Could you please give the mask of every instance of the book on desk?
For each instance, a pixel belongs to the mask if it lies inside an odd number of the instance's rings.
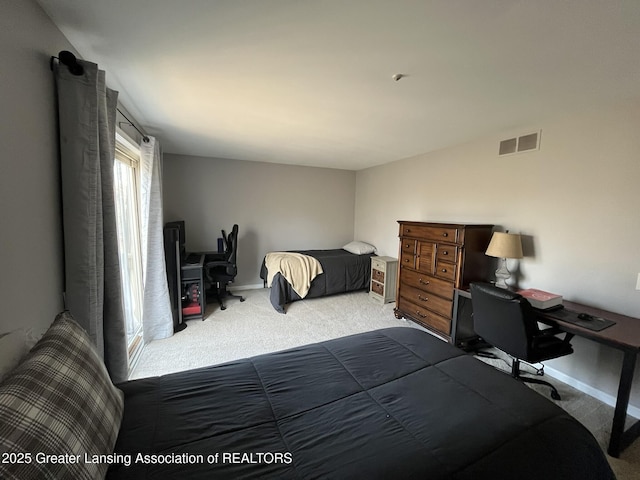
[[[562,295],[556,294],[533,288],[519,290],[516,292],[526,298],[533,307],[542,310],[546,310],[552,308],[556,308],[562,305],[563,298]]]
[[[561,295],[552,293],[537,289],[531,288],[517,291],[521,295],[528,300],[532,307],[551,318],[564,321],[594,331],[600,331],[616,323],[613,321],[584,313],[564,309],[563,304],[563,298]]]

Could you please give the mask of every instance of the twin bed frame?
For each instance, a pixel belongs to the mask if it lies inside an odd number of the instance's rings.
[[[354,254],[342,249],[333,249],[329,250],[307,250],[294,252],[311,256],[317,259],[320,263],[324,272],[311,281],[311,286],[305,298],[312,298],[365,289],[369,288],[371,268],[371,257],[376,254]],[[286,305],[290,303],[301,299],[289,283],[280,273],[276,273],[273,279],[270,294],[270,302],[279,313],[286,313]],[[263,259],[260,276],[266,283],[268,271]]]

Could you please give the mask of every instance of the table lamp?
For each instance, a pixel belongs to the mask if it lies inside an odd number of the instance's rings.
[[[523,257],[521,238],[519,234],[511,234],[507,232],[494,232],[488,247],[485,253],[490,256],[499,258],[499,266],[495,273],[496,279],[495,285],[498,287],[508,289],[507,281],[511,275],[507,267],[506,259],[511,258],[518,259]]]

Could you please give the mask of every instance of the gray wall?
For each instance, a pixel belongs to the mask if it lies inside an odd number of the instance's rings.
[[[384,254],[398,256],[398,220],[439,221],[491,223],[525,236],[526,258],[508,261],[512,271],[518,271],[521,286],[539,288],[564,295],[566,299],[640,318],[640,291],[635,290],[637,275],[640,270],[640,220],[637,209],[640,204],[640,134],[640,103],[630,103],[623,106],[580,112],[547,122],[481,139],[469,143],[358,172],[357,182],[355,235],[371,239]],[[585,389],[595,388],[612,399],[616,394],[621,362],[621,353],[577,338],[574,355],[546,363],[565,379]],[[542,127],[541,150],[516,155],[499,157],[497,153],[500,140],[534,131]],[[375,210],[368,208],[388,185],[394,185],[398,193],[385,197]],[[632,403],[640,407],[640,369],[637,369]]]
[[[163,193],[166,221],[185,219],[187,251],[215,250],[221,229],[229,232],[235,223],[239,224],[238,273],[235,286],[260,285],[259,270],[264,255],[270,251],[298,249],[315,249],[338,248],[353,239],[355,194],[355,172],[343,170],[243,161],[164,154]]]
[[[53,77],[49,67],[49,58],[62,50],[72,50],[71,46],[57,28],[33,0],[12,0],[0,2],[0,57],[2,61],[0,80],[0,111],[3,117],[0,132],[0,223],[2,232],[0,248],[0,333],[24,327],[38,337],[49,325],[62,307],[62,250],[56,120]]]

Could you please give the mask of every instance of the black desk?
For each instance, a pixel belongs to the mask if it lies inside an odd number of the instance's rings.
[[[636,439],[640,436],[640,421],[635,422],[628,430],[624,430],[637,356],[640,351],[640,319],[619,314],[577,303],[566,301],[562,302],[567,311],[582,312],[616,322],[615,324],[600,331],[595,331],[552,317],[553,313],[546,313],[539,310],[539,321],[552,326],[556,326],[561,330],[620,350],[624,354],[608,451],[609,455],[616,457]],[[470,293],[465,290],[456,290],[455,296],[453,322],[457,320],[456,304],[460,303],[460,297],[471,299]]]

